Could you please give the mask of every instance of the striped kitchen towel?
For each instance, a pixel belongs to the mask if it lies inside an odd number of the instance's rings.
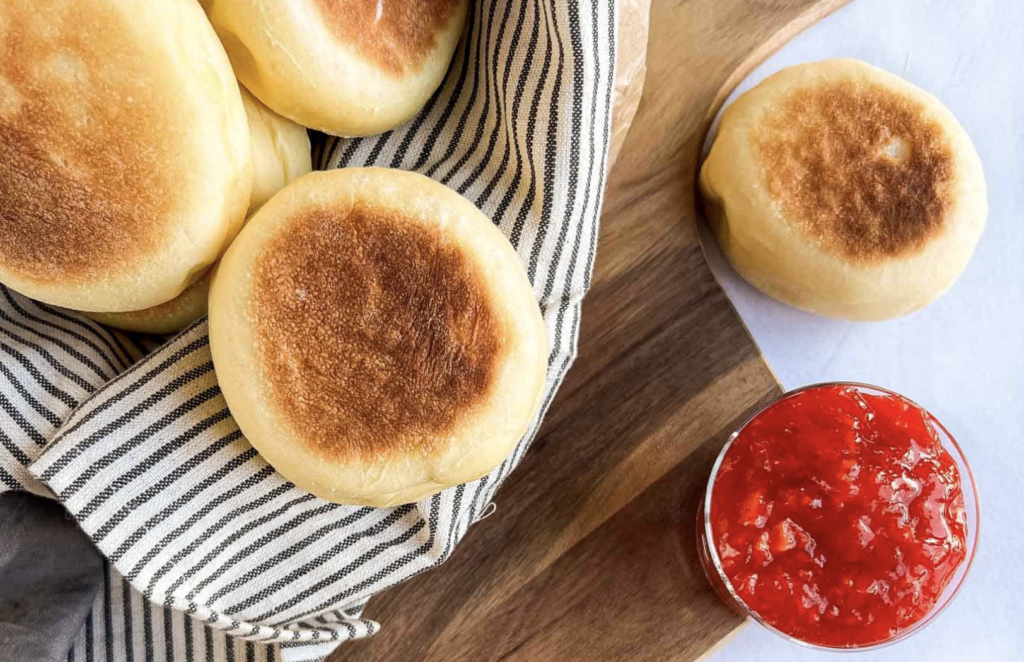
[[[33,302],[0,287],[0,483],[3,489],[25,489],[59,499],[108,560],[102,587],[69,660],[313,660],[325,656],[342,641],[372,635],[380,626],[362,615],[371,596],[445,561],[523,457],[575,354],[581,299],[589,285],[606,172],[616,49],[616,0],[477,0],[444,85],[414,120],[379,137],[317,140],[313,160],[321,168],[375,165],[416,171],[449,185],[479,206],[510,239],[527,270],[544,315],[551,346],[544,406],[515,451],[490,475],[410,505],[385,509],[336,505],[315,498],[279,476],[242,437],[220,394],[210,357],[205,319],[154,350],[146,339],[108,331],[75,314]]]

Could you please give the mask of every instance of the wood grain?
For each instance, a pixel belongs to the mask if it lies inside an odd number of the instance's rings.
[[[731,431],[756,407],[781,392],[757,348],[706,265],[694,227],[696,170],[702,140],[721,102],[749,70],[789,38],[848,0],[653,0],[646,89],[634,124],[608,185],[592,287],[583,307],[579,355],[528,454],[497,496],[497,514],[471,530],[448,564],[374,598],[365,614],[385,624],[380,635],[341,647],[330,661],[498,660],[685,661],[700,658],[743,622],[716,599],[704,578],[695,555],[694,524],[698,502],[713,459]]]

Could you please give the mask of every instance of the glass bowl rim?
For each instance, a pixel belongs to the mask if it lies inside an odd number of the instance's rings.
[[[788,641],[810,649],[827,652],[861,652],[877,650],[900,642],[921,631],[935,620],[954,600],[961,590],[970,572],[981,537],[981,503],[974,474],[962,449],[956,439],[930,411],[913,400],[893,390],[864,382],[850,381],[826,381],[809,384],[786,391],[755,410],[730,436],[719,452],[711,471],[705,491],[701,513],[703,524],[704,547],[709,562],[733,602],[743,613],[774,634]],[[956,452],[955,460],[966,469],[966,479],[961,475],[961,485],[967,482],[974,499],[974,539],[966,554],[964,571],[944,602],[935,607],[919,621],[890,639],[857,646],[842,647],[817,644],[800,639],[784,632],[770,624],[746,604],[737,593],[723,570],[711,528],[711,506],[713,489],[718,472],[724,458],[732,444],[742,431],[763,412],[784,400],[805,391],[834,386],[867,389],[898,397],[921,410],[940,431]],[[713,571],[705,565],[705,572],[709,574]]]

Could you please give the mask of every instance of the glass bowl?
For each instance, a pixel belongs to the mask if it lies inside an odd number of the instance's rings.
[[[742,617],[748,617],[775,634],[791,642],[813,649],[831,652],[848,652],[873,650],[894,644],[919,632],[936,619],[952,601],[964,584],[976,553],[979,539],[980,504],[974,476],[962,450],[952,435],[928,410],[902,395],[881,387],[862,383],[838,381],[813,384],[789,391],[760,408],[732,434],[720,452],[712,469],[706,490],[696,519],[698,555],[708,580],[725,604]],[[852,387],[865,394],[897,396],[921,410],[936,430],[943,448],[950,454],[959,470],[967,520],[965,557],[935,604],[925,617],[889,639],[869,644],[840,647],[823,645],[802,640],[777,629],[748,607],[732,586],[723,568],[716,547],[708,542],[713,539],[711,524],[711,504],[715,480],[722,462],[733,442],[748,424],[763,412],[782,401],[807,390],[833,386]]]

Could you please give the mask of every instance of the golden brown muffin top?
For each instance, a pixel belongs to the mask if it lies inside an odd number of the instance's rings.
[[[921,103],[879,84],[846,79],[793,90],[763,115],[751,134],[767,191],[780,205],[786,219],[828,251],[856,263],[874,263],[915,253],[942,230],[954,201],[955,158],[942,125],[927,116]]]
[[[161,54],[145,52],[145,45],[100,37],[130,29],[116,13],[94,3],[58,3],[43,10],[29,2],[11,2],[0,9],[0,264],[24,278],[41,283],[88,281],[117,268],[127,259],[152,251],[162,231],[162,220],[177,198],[174,139],[160,130],[171,122],[176,106],[147,61]]]
[[[479,267],[463,248],[438,230],[390,209],[359,203],[348,211],[314,206],[292,217],[263,248],[255,263],[250,303],[256,348],[273,403],[303,440],[320,454],[340,461],[409,455],[424,456],[444,450],[443,441],[490,393],[507,345],[503,313],[480,276]]]
[[[331,31],[343,42],[353,45],[362,56],[376,64],[387,73],[397,76],[418,70],[422,62],[436,47],[436,34],[443,30],[464,0],[315,0],[316,5]]]

